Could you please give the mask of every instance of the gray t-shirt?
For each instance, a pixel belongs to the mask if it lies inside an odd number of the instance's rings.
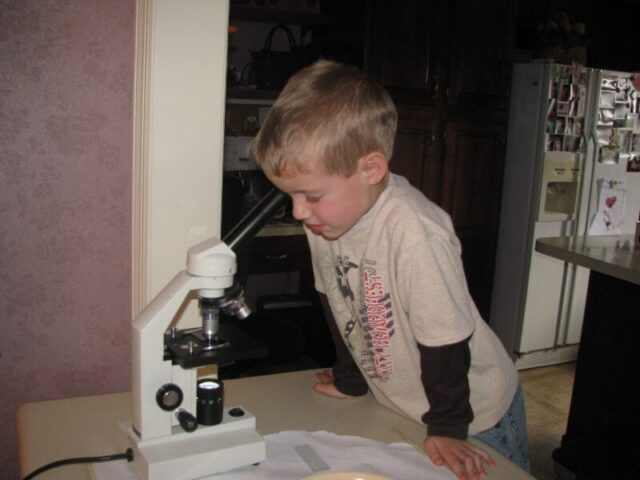
[[[391,174],[388,185],[371,209],[350,230],[337,240],[328,241],[307,231],[312,258],[316,289],[326,295],[339,330],[376,399],[382,404],[419,422],[429,406],[421,379],[420,355],[416,342],[431,347],[457,343],[470,336],[471,365],[469,370],[470,400],[475,417],[469,428],[469,434],[473,435],[494,426],[509,408],[518,384],[515,367],[499,340],[480,316],[468,291],[460,255],[461,248],[448,215],[400,176]]]

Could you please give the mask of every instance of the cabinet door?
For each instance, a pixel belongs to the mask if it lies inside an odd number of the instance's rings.
[[[507,105],[513,51],[515,43],[516,3],[511,0],[467,0],[455,2],[452,18],[447,96],[449,105],[478,105],[503,108]]]
[[[440,165],[436,162],[438,147],[436,132],[436,123],[430,112],[419,106],[398,105],[398,127],[394,147],[394,153],[390,165],[391,171],[407,178],[410,183],[421,191],[428,197],[434,201],[439,201],[440,183],[438,179],[440,175]]]
[[[462,243],[464,264],[470,291],[483,317],[488,320],[496,248],[504,162],[505,144],[505,126],[467,122],[451,122],[446,125],[445,134],[446,138],[443,171],[443,182],[442,201],[444,207],[450,214],[458,235]]]
[[[388,0],[375,0],[370,3],[369,17],[370,27],[368,48],[365,58],[365,68],[371,74],[384,86],[388,89],[397,102],[431,104],[435,102],[437,79],[437,51],[434,47],[434,40],[438,38],[436,28],[438,17],[435,0],[410,0],[399,2]]]

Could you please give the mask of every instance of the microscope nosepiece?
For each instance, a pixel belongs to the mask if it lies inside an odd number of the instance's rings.
[[[220,307],[227,315],[232,315],[241,320],[246,319],[251,314],[251,310],[246,303],[244,297],[244,291],[240,283],[236,282],[232,287],[228,288],[225,292],[225,297],[220,300]]]
[[[231,299],[227,302],[221,306],[222,310],[227,314],[232,315],[241,320],[245,319],[252,313],[245,301],[242,292],[241,295],[238,297]]]
[[[235,283],[232,287],[228,288],[224,291],[224,295],[219,296],[215,298],[209,296],[207,291],[199,291],[199,305],[203,316],[212,312],[217,313],[218,309],[223,311],[225,314],[234,316],[241,320],[245,319],[251,314],[251,310],[246,303],[244,297],[244,291],[242,287],[239,283]]]

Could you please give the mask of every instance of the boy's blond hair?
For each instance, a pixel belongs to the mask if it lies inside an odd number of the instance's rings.
[[[311,166],[321,167],[325,173],[349,177],[355,172],[360,158],[366,154],[375,151],[381,152],[387,159],[391,158],[397,123],[396,109],[388,93],[370,77],[355,68],[325,60],[321,60],[297,73],[291,78],[272,107],[252,145],[253,152],[258,162],[267,174],[278,176],[294,173],[308,173]]]

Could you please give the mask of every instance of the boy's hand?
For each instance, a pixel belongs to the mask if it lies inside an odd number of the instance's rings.
[[[353,396],[347,395],[342,393],[335,387],[333,373],[332,369],[326,369],[322,371],[317,373],[316,375],[318,382],[314,385],[313,389],[317,392],[331,397],[340,399],[357,398]]]
[[[424,450],[434,464],[438,466],[446,466],[461,480],[478,480],[486,475],[485,465],[495,466],[495,462],[488,453],[465,440],[461,440],[447,437],[429,436],[424,440]]]

